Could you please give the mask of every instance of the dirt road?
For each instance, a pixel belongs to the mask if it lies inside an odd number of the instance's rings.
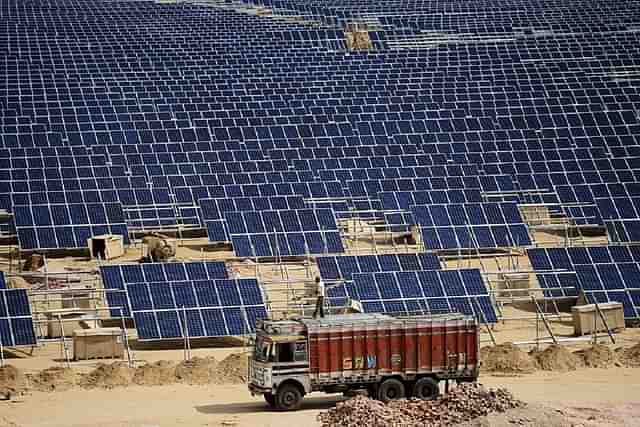
[[[171,385],[155,387],[132,387],[109,390],[73,390],[65,392],[45,393],[35,392],[25,397],[22,402],[0,402],[0,425],[68,427],[75,426],[109,427],[124,426],[147,427],[158,426],[317,426],[316,416],[319,411],[330,408],[342,396],[312,395],[306,399],[302,410],[294,413],[281,413],[269,411],[260,397],[251,398],[244,385],[201,386]],[[640,426],[640,369],[613,368],[609,369],[587,369],[561,374],[540,372],[522,377],[483,377],[480,381],[489,386],[505,386],[524,401],[543,403],[576,416],[586,426]]]

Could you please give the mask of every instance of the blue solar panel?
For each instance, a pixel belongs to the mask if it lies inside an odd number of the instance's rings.
[[[437,269],[441,268],[439,259],[436,255],[428,253],[408,254],[403,253],[401,254],[367,255],[355,256],[332,256],[318,257],[316,260],[318,264],[320,275],[324,280],[351,280],[354,273],[375,272],[412,271]]]
[[[33,319],[26,289],[0,289],[0,339],[4,347],[32,346],[36,344]]]
[[[129,242],[127,227],[123,210],[120,203],[75,203],[64,205],[31,205],[14,207],[15,223],[21,249],[59,249],[86,248],[88,239],[92,236],[107,234],[117,234],[122,235],[125,243]]]
[[[170,281],[196,281],[220,279],[228,278],[225,262],[202,261],[204,262],[171,263],[124,264],[120,265],[106,265],[99,267],[106,292],[107,303],[112,317],[131,317],[130,306],[127,300],[126,287],[133,284],[156,283],[164,283]]]
[[[361,301],[366,312],[377,312],[381,311],[397,315],[417,314],[414,312],[408,313],[409,306],[413,309],[420,308],[425,312],[438,313],[454,312],[458,311],[492,323],[497,321],[495,310],[479,270],[475,269],[466,270],[442,270],[364,273],[353,273],[353,285],[342,285],[329,288],[327,294],[329,302],[334,306],[344,303],[345,296]]]
[[[438,205],[415,205],[410,208],[416,221],[420,226],[425,247],[432,249],[456,249],[493,248],[531,245],[531,241],[527,228],[522,219],[515,203],[474,203]]]
[[[309,253],[314,254],[341,253],[344,249],[333,212],[328,209],[305,209],[299,210],[232,212],[225,212],[224,215],[236,256],[255,257],[302,256]]]
[[[0,271],[0,289],[6,289],[7,287],[6,281],[5,277],[4,272]]]
[[[256,279],[207,279],[209,280],[154,283],[127,284],[127,290],[139,340],[173,339],[184,337],[186,333],[193,338],[248,334],[254,331],[256,320],[266,317],[267,313],[262,290]],[[221,322],[216,324],[211,322]]]

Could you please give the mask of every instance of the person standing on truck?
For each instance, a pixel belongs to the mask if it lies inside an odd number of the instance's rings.
[[[316,287],[316,293],[317,297],[315,310],[313,314],[313,318],[316,319],[319,317],[324,319],[324,310],[325,288],[325,284],[318,275],[315,279]]]

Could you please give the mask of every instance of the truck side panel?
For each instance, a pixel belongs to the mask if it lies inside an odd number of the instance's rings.
[[[383,321],[333,325],[322,325],[308,332],[309,342],[311,382],[318,385],[327,384],[374,381],[388,375],[396,375],[410,379],[415,375],[431,374],[437,376],[454,377],[458,376],[471,377],[475,374],[478,362],[478,324],[472,320],[456,318],[444,319],[439,318],[431,320],[427,318],[418,320],[406,319],[391,319]]]

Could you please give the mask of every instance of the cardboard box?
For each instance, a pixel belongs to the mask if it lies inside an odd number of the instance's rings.
[[[65,337],[71,337],[75,330],[99,327],[99,321],[95,319],[95,314],[90,314],[84,311],[70,310],[62,312],[52,313],[47,315],[48,320],[47,325],[47,336],[50,338],[58,338],[62,336],[63,332]]]
[[[103,260],[108,260],[120,257],[124,254],[124,250],[123,237],[120,235],[100,235],[98,236],[93,236],[87,240],[87,245],[89,249],[91,258],[97,258],[99,254]]]
[[[77,330],[73,332],[74,355],[74,360],[83,360],[101,358],[122,358],[124,354],[124,347],[122,329],[118,328],[96,328],[94,329],[87,329]]]
[[[584,335],[592,334],[596,331],[606,333],[606,328],[594,304],[577,306],[572,307],[572,312],[575,334],[579,336]],[[600,303],[598,306],[603,315],[610,330],[616,331],[625,329],[624,312],[622,303],[616,302]]]

